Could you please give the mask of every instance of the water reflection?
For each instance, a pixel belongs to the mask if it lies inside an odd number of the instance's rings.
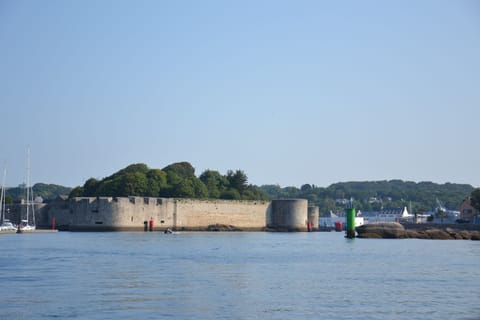
[[[466,318],[480,314],[478,305],[480,272],[477,267],[480,250],[478,243],[464,241],[380,240],[376,241],[357,239],[348,242],[338,233],[290,234],[250,233],[189,233],[172,235],[133,233],[60,233],[55,235],[29,235],[25,237],[2,237],[2,243],[6,244],[0,265],[2,308],[2,318],[14,319],[33,318],[39,319],[62,318],[85,319],[154,319],[163,318],[186,319],[358,319],[406,319],[422,317],[439,319]],[[449,304],[444,304],[447,293]],[[14,244],[21,241],[17,249]]]

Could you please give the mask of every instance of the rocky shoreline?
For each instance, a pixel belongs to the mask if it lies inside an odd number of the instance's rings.
[[[447,225],[442,227],[436,226],[434,227],[426,225],[417,225],[405,228],[402,224],[394,222],[384,222],[378,223],[366,224],[356,228],[357,233],[359,238],[377,238],[400,239],[406,239],[410,238],[423,239],[448,240],[480,240],[480,230],[467,230],[457,226]]]

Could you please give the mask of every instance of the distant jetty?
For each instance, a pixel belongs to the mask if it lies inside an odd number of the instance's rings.
[[[372,238],[395,239],[407,239],[411,238],[422,239],[447,240],[480,240],[480,226],[471,226],[455,224],[436,225],[420,224],[407,224],[403,225],[395,222],[382,222],[380,223],[375,223],[367,224],[357,227],[356,230],[359,238]]]
[[[14,234],[18,233],[23,234],[39,234],[52,233],[56,233],[59,231],[55,229],[36,229],[34,230],[23,230],[20,232],[19,232],[16,230],[0,230],[0,234]]]

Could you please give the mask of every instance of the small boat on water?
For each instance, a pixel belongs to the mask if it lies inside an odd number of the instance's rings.
[[[28,220],[22,220],[22,222],[21,227],[22,231],[31,231],[36,229],[36,227],[37,226],[28,224]]]
[[[0,231],[13,231],[11,232],[17,231],[17,227],[7,219],[6,218],[0,226]]]

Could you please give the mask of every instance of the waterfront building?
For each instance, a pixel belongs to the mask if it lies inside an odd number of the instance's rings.
[[[470,196],[468,196],[468,197],[464,199],[460,205],[459,212],[460,210],[460,219],[464,222],[480,223],[480,210],[478,210],[472,205]]]

